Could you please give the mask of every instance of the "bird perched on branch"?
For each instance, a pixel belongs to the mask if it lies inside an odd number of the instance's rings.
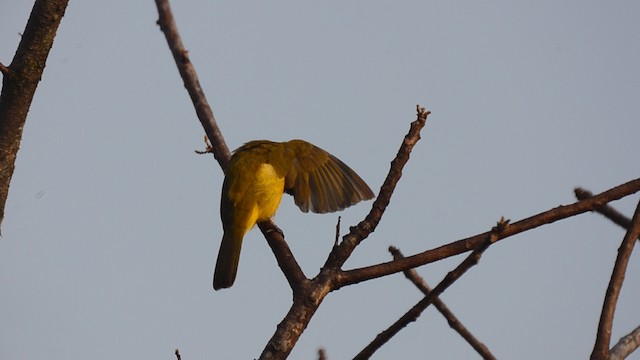
[[[243,238],[256,223],[270,219],[275,214],[284,192],[293,196],[296,205],[304,212],[324,213],[342,210],[363,200],[368,200],[374,197],[372,190],[354,171],[341,161],[322,149],[302,140],[293,140],[286,142],[275,142],[264,140],[257,140],[246,143],[234,152],[226,168],[221,197],[220,213],[224,232],[214,273],[213,286],[215,290],[232,287],[236,276]]]

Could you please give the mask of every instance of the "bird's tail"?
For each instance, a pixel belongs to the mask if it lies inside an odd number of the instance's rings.
[[[242,244],[242,237],[235,236],[229,232],[225,232],[223,236],[216,264],[213,281],[213,286],[215,290],[224,288],[228,288],[232,286],[236,277]]]

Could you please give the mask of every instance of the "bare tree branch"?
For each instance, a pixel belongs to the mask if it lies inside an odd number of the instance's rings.
[[[198,117],[212,145],[212,152],[222,168],[225,169],[226,165],[230,158],[230,152],[215,119],[213,112],[208,102],[200,84],[195,68],[189,59],[188,52],[183,43],[180,35],[168,0],[156,0],[159,16],[157,23],[165,35],[166,39],[186,88],[190,96]]]
[[[618,250],[618,254],[607,290],[601,315],[595,344],[591,357],[592,360],[608,360],[610,355],[609,349],[614,315],[617,303],[624,279],[630,256],[636,240],[640,235],[640,201],[632,218],[631,225],[626,233]]]
[[[1,73],[6,76],[10,75],[11,72],[10,69],[0,62],[0,73]]]
[[[640,347],[640,325],[630,333],[620,339],[616,345],[612,348],[610,352],[610,356],[609,360],[622,360],[626,358],[633,352]]]
[[[411,123],[409,131],[405,137],[396,156],[392,162],[389,172],[370,211],[363,221],[351,229],[350,233],[344,236],[342,243],[334,247],[325,263],[323,268],[332,270],[339,269],[349,257],[357,245],[375,230],[390,201],[392,195],[399,180],[402,175],[402,171],[409,159],[411,151],[415,145],[420,139],[420,132],[425,125],[430,112],[417,105],[417,119]]]
[[[282,230],[278,228],[272,220],[262,222],[257,224],[262,232],[274,254],[277,262],[283,273],[294,294],[299,291],[300,286],[308,280],[302,270],[285,240]]]
[[[593,210],[597,212],[606,217],[626,230],[630,227],[631,223],[631,219],[630,219],[621,213],[610,205],[607,204],[603,206]],[[587,199],[593,197],[593,194],[589,191],[579,187],[574,190],[575,195],[578,200],[582,200]],[[640,241],[640,238],[637,239]]]
[[[36,0],[12,62],[8,67],[3,65],[0,67],[0,71],[3,75],[3,85],[0,97],[0,225],[4,217],[4,210],[11,180],[15,166],[15,162],[28,112],[38,84],[42,76],[50,50],[53,44],[56,33],[67,6],[69,0]]]
[[[494,360],[496,359],[487,347],[472,334],[459,320],[441,299],[437,297],[433,300],[433,304],[438,311],[444,316],[451,328],[460,334],[480,355],[483,359],[490,360]],[[415,269],[404,270],[405,277],[411,281],[424,295],[428,296],[432,290],[423,278],[419,275]],[[404,258],[404,256],[399,249],[392,246],[389,249],[395,260]]]
[[[383,332],[377,335],[375,339],[358,354],[354,358],[354,360],[361,360],[368,359],[383,345],[411,322],[414,322],[431,303],[473,266],[477,264],[484,251],[499,239],[502,232],[507,231],[510,226],[508,225],[509,221],[503,218],[498,223],[487,235],[484,241],[459,265],[455,269],[448,273],[442,281],[427,295],[398,320]]]
[[[483,233],[464,239],[459,240],[418,254],[401,259],[356,269],[344,271],[338,277],[339,286],[352,285],[367,280],[384,276],[437,261],[445,258],[463,253],[475,248],[486,239],[489,233]],[[568,205],[563,205],[538,214],[511,224],[506,231],[500,233],[498,241],[503,239],[540,226],[596,209],[610,202],[640,191],[640,179],[636,179],[615,187],[593,197]]]

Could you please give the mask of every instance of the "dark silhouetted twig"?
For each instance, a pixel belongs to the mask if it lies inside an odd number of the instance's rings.
[[[428,306],[450,286],[462,276],[465,272],[478,263],[480,258],[485,250],[499,239],[499,235],[509,228],[509,220],[501,219],[498,223],[487,235],[484,241],[459,265],[455,269],[448,273],[442,281],[426,296],[388,328],[381,333],[355,357],[354,360],[361,360],[368,359],[383,345],[391,338],[410,323],[416,320]]]
[[[318,351],[318,360],[327,360],[326,350],[323,348],[319,348]]]
[[[434,307],[444,316],[451,328],[457,332],[486,360],[494,360],[496,359],[487,347],[472,334],[459,320],[441,299],[437,297],[433,300]],[[404,270],[405,277],[411,281],[424,295],[428,295],[432,290],[423,278],[419,275],[415,269]],[[399,249],[392,246],[388,248],[395,260],[404,258],[404,256]]]
[[[334,246],[337,246],[339,243],[340,232],[341,216],[338,216],[338,219],[336,225],[336,229]]]
[[[612,221],[626,230],[628,229],[631,223],[631,219],[626,216],[608,204],[607,204],[595,209],[594,210]],[[589,191],[579,187],[574,190],[575,195],[578,200],[590,199],[594,195]],[[637,239],[640,241],[640,238]]]

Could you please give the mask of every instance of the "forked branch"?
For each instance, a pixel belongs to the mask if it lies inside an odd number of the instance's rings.
[[[414,146],[420,139],[420,132],[425,125],[430,112],[419,105],[416,105],[417,119],[411,123],[410,128],[401,145],[396,156],[391,163],[389,172],[370,211],[363,221],[356,226],[351,228],[350,233],[344,236],[342,243],[334,247],[325,263],[323,268],[333,270],[340,269],[358,244],[366,238],[373,232],[379,223],[389,203],[396,186],[402,175],[403,168],[407,163]]]
[[[391,338],[411,322],[416,321],[425,309],[450,286],[472,267],[478,263],[480,258],[486,249],[498,240],[501,234],[509,228],[509,221],[503,218],[498,223],[488,234],[475,250],[461,263],[455,269],[448,273],[442,281],[427,295],[392,325],[381,333],[354,358],[354,360],[363,360],[368,359],[382,346]]]
[[[630,219],[610,205],[608,203],[594,210],[607,218],[616,224],[620,226],[626,230],[628,230],[631,224],[631,219]],[[578,200],[590,199],[593,195],[591,192],[585,189],[579,187],[574,190],[575,195]],[[640,241],[640,238],[637,239]]]
[[[453,313],[448,307],[440,298],[436,297],[433,301],[434,307],[444,316],[451,328],[455,330],[458,334],[468,342],[472,348],[474,348],[483,359],[488,360],[494,360],[496,359],[487,347],[471,333]],[[405,277],[409,280],[427,297],[432,290],[425,281],[418,273],[415,269],[404,270]],[[389,249],[395,260],[400,259],[405,257],[400,250],[392,246]]]

